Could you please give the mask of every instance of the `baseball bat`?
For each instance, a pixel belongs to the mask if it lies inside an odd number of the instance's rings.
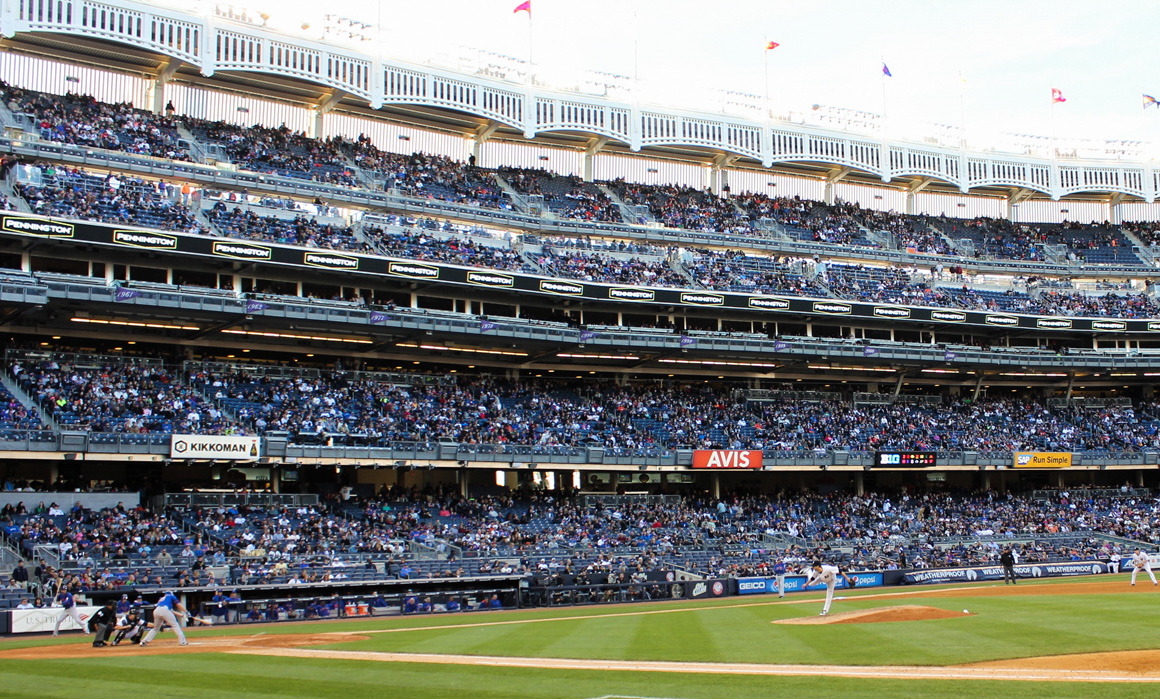
[[[211,626],[213,625],[213,621],[211,619],[199,617],[186,613],[182,613],[181,615],[192,621],[196,621],[204,625]]]

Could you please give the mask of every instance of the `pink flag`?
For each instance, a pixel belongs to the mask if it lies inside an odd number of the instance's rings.
[[[1067,101],[1060,90],[1056,88],[1052,88],[1051,92],[1052,94],[1052,103],[1063,103]]]
[[[522,11],[526,11],[530,16],[531,8],[531,0],[526,0],[520,4],[513,10],[513,14]]]

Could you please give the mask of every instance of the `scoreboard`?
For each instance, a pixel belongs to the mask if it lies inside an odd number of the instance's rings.
[[[937,465],[937,452],[929,451],[922,451],[910,452],[880,451],[875,453],[874,467],[879,468],[929,468]]]

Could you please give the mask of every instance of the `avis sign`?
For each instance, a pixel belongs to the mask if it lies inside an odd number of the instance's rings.
[[[698,469],[762,469],[762,458],[763,452],[759,450],[695,450],[693,456],[693,468]]]

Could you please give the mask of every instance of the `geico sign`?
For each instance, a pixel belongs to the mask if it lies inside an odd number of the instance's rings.
[[[762,465],[762,450],[695,450],[693,457],[693,468],[704,469],[760,469]]]

